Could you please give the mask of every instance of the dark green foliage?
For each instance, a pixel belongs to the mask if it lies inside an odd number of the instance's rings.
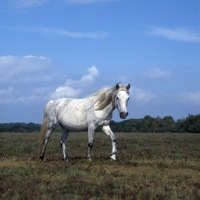
[[[183,199],[196,200],[200,199],[200,153],[200,134],[175,134],[131,133],[116,133],[118,152],[116,162],[111,162],[109,158],[111,150],[111,143],[110,138],[103,133],[95,133],[94,141],[93,158],[93,162],[88,162],[86,157],[87,147],[87,133],[71,133],[68,139],[67,146],[70,162],[63,162],[60,146],[58,142],[61,134],[53,133],[47,147],[45,161],[41,164],[39,161],[39,134],[35,133],[31,134],[27,133],[0,133],[0,199],[4,200],[11,199],[17,200],[26,199],[49,199],[58,200],[62,199],[93,200],[99,199],[106,200],[112,199],[127,200],[150,199],[154,200]]]
[[[41,127],[41,125],[40,124],[36,124],[31,122],[27,124],[25,123],[0,123],[0,132],[15,132],[20,133],[27,132],[25,133],[29,132],[27,133],[35,132],[39,132]],[[55,132],[61,132],[62,130],[59,124],[58,124],[55,130]]]
[[[176,121],[170,116],[165,116],[164,118],[158,117],[154,118],[148,115],[141,119],[132,119],[126,120],[119,122],[111,121],[110,124],[111,129],[115,132],[137,132],[150,133],[148,132],[157,133],[164,133],[168,132],[175,133],[175,132],[180,133],[188,132],[189,133],[200,133],[200,114],[198,115],[191,115],[189,114],[187,118],[179,119]],[[3,123],[5,124],[0,124],[0,132],[36,132],[40,131],[41,124],[40,126],[40,124],[28,123],[29,124],[23,123]],[[58,123],[55,132],[61,132],[62,130]],[[101,129],[97,129],[96,131],[101,133]]]
[[[0,132],[22,132],[20,133],[25,132],[36,132],[40,131],[41,125],[39,124],[31,123],[25,124],[27,123],[1,123],[0,126]]]
[[[191,133],[200,133],[200,114],[198,115],[190,115],[185,119],[179,119],[176,121],[170,116],[166,116],[163,118],[160,117],[154,118],[148,115],[147,115],[142,119],[133,119],[125,120],[121,122],[117,122],[111,121],[110,125],[112,130],[115,132],[140,132],[147,133],[151,132],[156,133],[164,133],[168,132],[175,133],[182,133],[186,132]]]
[[[194,133],[200,133],[200,114],[198,115],[190,115],[190,113],[186,119],[186,128],[187,132]]]

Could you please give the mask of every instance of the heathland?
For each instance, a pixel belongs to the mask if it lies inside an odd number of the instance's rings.
[[[140,199],[158,199],[162,200],[169,199],[182,199],[195,200],[200,199],[200,134],[178,133],[116,133],[118,150],[117,161],[111,162],[109,158],[111,151],[111,143],[110,138],[101,132],[95,133],[94,147],[92,156],[93,160],[89,162],[86,157],[87,149],[87,133],[70,133],[67,143],[67,149],[69,156],[69,162],[63,161],[62,155],[59,143],[60,133],[53,133],[47,147],[44,163],[39,163],[39,133],[0,133],[0,199],[18,200],[25,199],[76,199],[80,200],[85,199]]]

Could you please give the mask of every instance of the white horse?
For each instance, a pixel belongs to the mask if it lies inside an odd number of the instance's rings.
[[[81,131],[88,130],[88,159],[91,160],[91,152],[93,145],[94,132],[97,127],[100,127],[107,135],[111,137],[112,143],[112,151],[111,160],[116,160],[116,137],[110,128],[109,123],[112,117],[112,113],[115,108],[117,108],[119,112],[120,118],[124,119],[128,116],[127,108],[129,97],[129,93],[130,83],[126,86],[116,84],[116,86],[109,88],[104,88],[86,98],[81,99],[77,99],[61,98],[54,101],[49,101],[46,105],[44,112],[44,117],[40,135],[41,135],[40,161],[43,161],[44,157],[45,150],[51,134],[55,128],[57,123],[62,127],[62,135],[60,140],[60,144],[63,152],[64,160],[68,161],[68,157],[65,145],[69,130],[70,131]]]

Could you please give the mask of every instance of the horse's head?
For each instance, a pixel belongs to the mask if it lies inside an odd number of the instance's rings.
[[[129,84],[126,86],[122,86],[118,84],[116,84],[116,93],[115,97],[114,102],[115,107],[117,108],[119,112],[120,118],[124,119],[128,116],[127,107],[129,98],[129,94],[130,84]]]

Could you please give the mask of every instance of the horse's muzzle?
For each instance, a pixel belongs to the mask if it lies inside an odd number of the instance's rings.
[[[120,112],[120,118],[124,119],[128,116],[128,112]]]

